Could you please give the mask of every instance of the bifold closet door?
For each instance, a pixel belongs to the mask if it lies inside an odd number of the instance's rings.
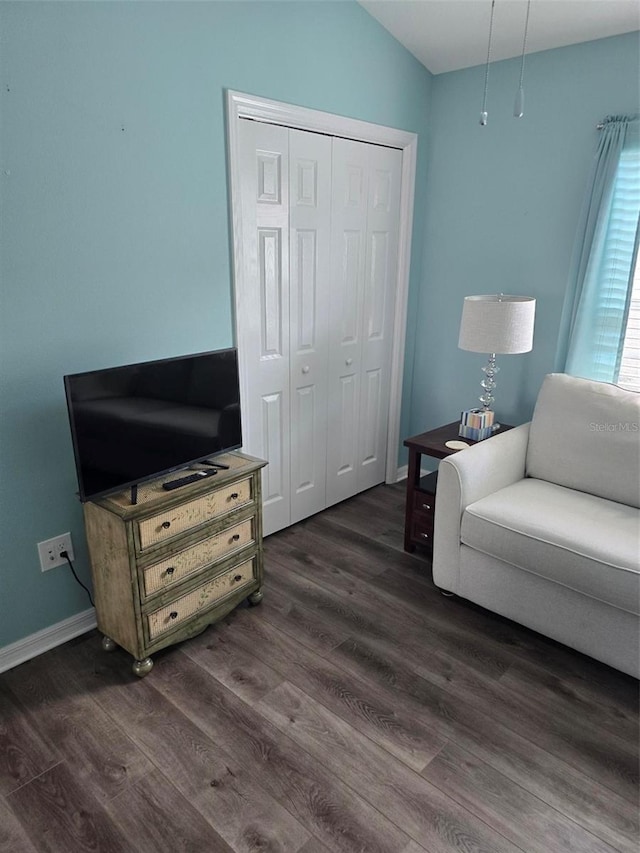
[[[331,158],[331,137],[294,130],[289,130],[289,247],[290,255],[289,274],[290,288],[289,311],[290,383],[290,523],[294,523],[326,508],[328,349],[329,304],[331,297],[330,268]]]
[[[264,534],[272,533],[318,511],[326,506],[327,382],[331,160],[331,138],[252,121],[242,121],[240,138],[243,286],[238,305],[238,340],[243,398],[243,446],[246,451],[269,461],[263,472]]]
[[[394,311],[394,286],[397,270],[402,153],[398,150],[334,137],[332,163],[331,263],[332,281],[329,321],[329,379],[327,505],[333,504],[384,481],[385,476],[391,357]]]
[[[243,449],[269,462],[263,473],[264,533],[272,533],[385,480],[387,428],[402,155],[401,151],[253,121],[240,122],[242,252],[242,289],[237,300],[237,326],[243,405]]]

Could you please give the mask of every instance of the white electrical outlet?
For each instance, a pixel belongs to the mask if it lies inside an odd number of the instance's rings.
[[[74,557],[72,542],[70,532],[41,542],[37,546],[40,559],[41,571],[43,572],[62,565],[67,565],[67,558],[59,556],[62,552],[66,552],[70,561],[73,561]]]

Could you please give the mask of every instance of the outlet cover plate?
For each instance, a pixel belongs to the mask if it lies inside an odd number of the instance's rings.
[[[66,551],[70,560],[73,561],[74,557],[72,542],[70,533],[66,533],[41,542],[37,544],[40,561],[41,571],[44,572],[59,566],[67,565],[67,559],[59,556],[62,551]]]

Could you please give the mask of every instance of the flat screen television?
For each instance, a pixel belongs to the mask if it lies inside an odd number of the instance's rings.
[[[208,460],[226,451],[242,447],[242,438],[237,351],[232,348],[87,372],[64,376],[64,381],[79,489],[80,500],[84,502],[187,467],[196,462]]]

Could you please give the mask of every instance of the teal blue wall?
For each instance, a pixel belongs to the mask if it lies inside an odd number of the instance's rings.
[[[520,67],[518,59],[491,64],[486,128],[479,125],[485,68],[478,67],[436,76],[433,81],[422,283],[419,296],[410,428],[413,433],[457,419],[461,410],[477,406],[485,357],[456,348],[464,295],[501,292],[533,295],[538,301],[533,353],[500,358],[495,410],[504,422],[519,423],[529,418],[543,375],[553,370],[560,317],[578,217],[597,140],[596,124],[609,113],[638,112],[640,71],[638,32],[527,56],[525,74],[525,115],[521,120],[512,117]]]
[[[527,418],[543,375],[551,369],[575,228],[597,134],[593,127],[605,114],[638,109],[638,34],[528,56],[525,119],[511,118],[519,68],[516,60],[497,63],[491,69],[488,128],[478,127],[484,69],[476,68],[433,78],[354,2],[263,2],[0,3],[1,65],[0,196],[2,223],[0,311],[0,514],[3,543],[0,606],[0,648],[87,608],[86,596],[64,568],[40,574],[35,542],[71,530],[76,547],[79,576],[88,581],[89,572],[62,387],[64,373],[230,345],[233,335],[223,90],[230,88],[417,132],[420,136],[401,435],[407,435],[458,417],[459,410],[476,404],[482,357],[456,349],[463,295],[501,290],[534,294],[539,300],[535,347],[530,355],[502,357],[497,409],[504,421]]]
[[[233,335],[223,90],[230,88],[420,133],[418,183],[424,188],[431,75],[354,2],[265,2],[0,3],[2,42],[0,185],[2,232],[0,335],[0,516],[2,533],[0,647],[88,608],[88,601],[66,568],[40,573],[36,542],[70,530],[73,535],[80,577],[87,581],[89,573],[62,383],[66,373],[229,346]],[[420,283],[421,236],[414,242],[410,304],[414,316]],[[424,192],[417,193],[416,233],[425,231]],[[411,356],[405,382],[405,400],[410,400]],[[409,432],[408,405],[404,406],[402,433]],[[415,337],[409,328],[408,352]]]

